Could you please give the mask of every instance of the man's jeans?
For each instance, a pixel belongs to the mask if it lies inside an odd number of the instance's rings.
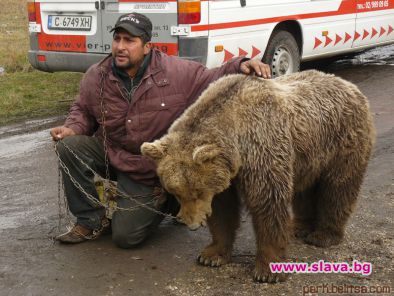
[[[138,207],[137,203],[129,199],[118,197],[116,201],[118,206],[122,208],[136,207],[131,211],[119,210],[114,213],[112,219],[112,238],[115,244],[122,248],[130,248],[142,242],[149,234],[152,230],[158,226],[164,216],[158,214],[143,207]],[[81,191],[74,185],[67,173],[62,170],[65,192],[71,213],[77,218],[77,223],[89,229],[98,229],[101,225],[101,221],[105,214],[104,208],[93,205]],[[71,150],[91,168],[96,172],[105,177],[106,170],[104,149],[101,141],[94,137],[78,135],[66,137],[63,141]],[[72,177],[79,183],[86,192],[98,199],[98,195],[93,180],[93,173],[65,147],[66,146],[60,141],[57,146],[60,158],[68,168]],[[128,175],[110,168],[111,179],[117,180],[117,189],[130,196],[139,195],[148,195],[153,193],[154,187],[147,186],[133,181]],[[150,196],[146,197],[138,197],[139,202],[152,206],[155,202],[155,196]]]

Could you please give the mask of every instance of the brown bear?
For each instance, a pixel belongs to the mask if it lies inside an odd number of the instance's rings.
[[[153,159],[157,165],[157,173],[165,189],[177,197],[181,205],[178,217],[193,230],[207,223],[212,236],[212,243],[205,248],[198,258],[198,263],[209,266],[218,266],[230,260],[236,230],[239,225],[241,202],[245,205],[252,218],[257,244],[256,264],[254,279],[261,282],[276,282],[284,279],[283,274],[270,273],[269,263],[286,261],[286,249],[294,220],[295,231],[307,243],[322,247],[338,244],[344,234],[344,228],[357,198],[370,155],[375,136],[372,118],[367,99],[354,84],[334,76],[312,70],[268,80],[242,75],[231,75],[220,79],[208,87],[193,105],[188,108],[182,116],[175,121],[165,136],[152,143],[144,143],[141,148],[142,154]]]

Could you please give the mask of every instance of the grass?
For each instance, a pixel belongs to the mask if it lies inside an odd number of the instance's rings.
[[[2,94],[0,100],[0,125],[23,120],[28,119],[53,115],[58,115],[66,113],[74,96],[78,91],[80,75],[70,75],[70,73],[48,73],[36,71],[32,72],[17,72],[0,77],[0,93]]]
[[[26,0],[1,0],[2,7],[0,11],[0,66],[6,69],[7,72],[25,71],[30,68],[27,58],[27,53],[29,42],[27,12]]]
[[[40,118],[47,116],[55,115],[66,114],[73,97],[78,93],[79,82],[81,78],[81,73],[72,73],[68,72],[56,73],[47,73],[35,70],[31,66],[28,61],[27,54],[29,47],[29,39],[26,0],[1,0],[2,8],[0,11],[0,67],[5,68],[5,74],[0,76],[0,125],[21,121],[25,119]]]

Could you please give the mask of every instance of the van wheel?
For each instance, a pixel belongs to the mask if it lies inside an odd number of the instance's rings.
[[[300,67],[300,51],[296,41],[292,34],[286,31],[277,31],[271,38],[264,54],[262,61],[267,64],[271,66],[272,77],[277,77],[292,73],[299,71]]]

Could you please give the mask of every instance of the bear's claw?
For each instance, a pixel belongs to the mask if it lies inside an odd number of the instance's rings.
[[[225,263],[224,259],[220,256],[215,256],[211,258],[207,258],[202,256],[203,255],[199,255],[197,259],[197,262],[202,265],[207,266],[214,267],[218,267]]]
[[[272,273],[269,271],[264,272],[260,272],[256,270],[253,277],[254,281],[260,282],[263,283],[276,283],[285,281],[285,275],[283,274],[276,274]]]

